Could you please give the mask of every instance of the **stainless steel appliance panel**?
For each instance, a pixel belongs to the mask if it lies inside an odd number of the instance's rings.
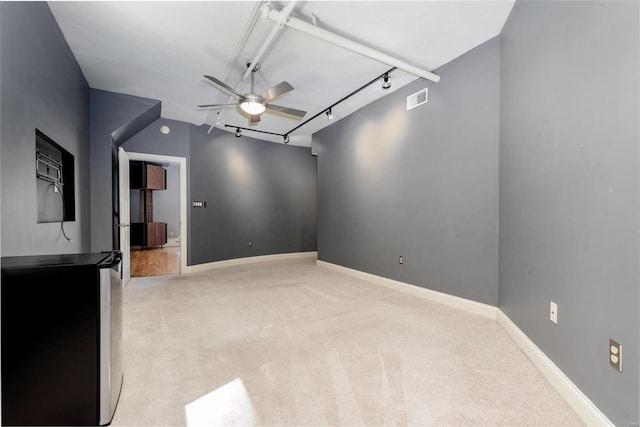
[[[104,425],[110,423],[113,417],[120,394],[123,380],[122,357],[122,296],[121,259],[118,257],[108,261],[112,265],[104,265],[100,272],[100,415],[99,424]]]

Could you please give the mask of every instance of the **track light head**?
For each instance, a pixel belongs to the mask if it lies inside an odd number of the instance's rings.
[[[391,87],[390,76],[387,74],[386,73],[383,77],[383,79],[382,88],[385,89],[385,90],[390,88]]]
[[[326,112],[326,116],[329,121],[333,119],[332,109],[330,107]]]
[[[236,137],[240,137],[242,136],[242,132],[241,132],[240,128],[236,128],[235,135]]]
[[[289,143],[289,135],[287,134],[285,134],[283,138],[284,139],[284,143],[287,144]]]

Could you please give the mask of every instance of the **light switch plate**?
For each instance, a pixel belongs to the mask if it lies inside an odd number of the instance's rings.
[[[557,304],[552,301],[550,303],[550,319],[553,323],[557,324],[558,322],[558,309]]]

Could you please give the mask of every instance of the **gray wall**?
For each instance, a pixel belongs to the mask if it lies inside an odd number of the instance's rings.
[[[183,157],[187,159],[190,157],[190,134],[192,126],[188,123],[180,121],[159,118],[147,126],[121,145],[126,151],[131,152],[153,154],[177,157]],[[165,135],[160,132],[160,127],[164,125],[169,126],[171,132]]]
[[[625,426],[638,421],[639,401],[638,343],[639,339],[639,202],[640,2],[542,2],[517,2],[502,35],[500,185],[500,307],[616,425]],[[608,365],[608,341],[610,337],[623,345],[623,373],[619,373]],[[549,301],[558,303],[558,325],[549,321]]]
[[[112,181],[112,174],[117,172],[112,169],[112,155],[124,138],[134,134],[159,117],[160,111],[160,101],[94,89],[90,89],[91,125],[90,129],[91,147],[90,163],[91,167],[91,251],[104,251],[114,249],[113,238],[114,229],[113,220],[115,204]]]
[[[214,128],[209,135],[207,126],[191,127],[191,200],[202,200],[207,202],[207,208],[191,208],[190,229],[190,264],[198,264],[228,259],[270,254],[312,251],[316,251],[316,159],[310,153],[310,149],[261,141],[245,136],[237,138],[232,134]],[[253,247],[248,247],[248,240],[253,240]]]
[[[319,259],[359,270],[493,305],[498,302],[498,277],[497,272],[498,236],[499,55],[500,44],[497,37],[436,71],[442,79],[436,84],[419,79],[313,135],[313,147],[318,153],[318,243]],[[429,103],[406,112],[406,96],[429,86]],[[398,256],[404,256],[404,266],[398,263]]]
[[[2,235],[2,256],[62,253],[74,253],[88,251],[90,246],[89,145],[89,87],[59,28],[45,2],[1,2],[0,41],[1,131],[1,190],[2,194],[1,221]],[[35,169],[35,131],[37,127],[74,156],[75,182],[75,221],[64,223],[66,234],[74,240],[70,243],[62,235],[59,222],[37,224],[37,205]]]
[[[123,148],[130,152],[183,157],[187,159],[188,229],[187,264],[192,265],[242,257],[316,250],[316,162],[309,149],[265,142],[248,137],[236,138],[233,134],[216,129],[208,133],[209,126],[199,127],[175,120],[159,119],[123,143]],[[206,208],[191,208],[191,200],[205,200],[208,204]],[[161,134],[158,129],[166,123],[172,131],[167,135]],[[165,196],[164,192],[154,192],[154,203]],[[253,243],[252,247],[247,246],[250,239]],[[154,219],[157,211],[154,205]]]

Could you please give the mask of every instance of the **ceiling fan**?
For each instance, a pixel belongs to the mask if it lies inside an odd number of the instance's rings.
[[[215,77],[204,75],[204,77],[214,83],[222,89],[238,99],[237,103],[227,104],[216,104],[198,105],[198,107],[208,108],[213,107],[237,106],[249,116],[249,125],[257,125],[260,121],[260,115],[265,112],[281,113],[282,114],[292,116],[297,119],[304,117],[306,111],[296,109],[273,104],[269,102],[288,93],[294,89],[288,82],[284,81],[268,89],[259,95],[255,93],[254,84],[254,75],[260,65],[256,65],[251,74],[251,92],[244,94],[240,93]]]

